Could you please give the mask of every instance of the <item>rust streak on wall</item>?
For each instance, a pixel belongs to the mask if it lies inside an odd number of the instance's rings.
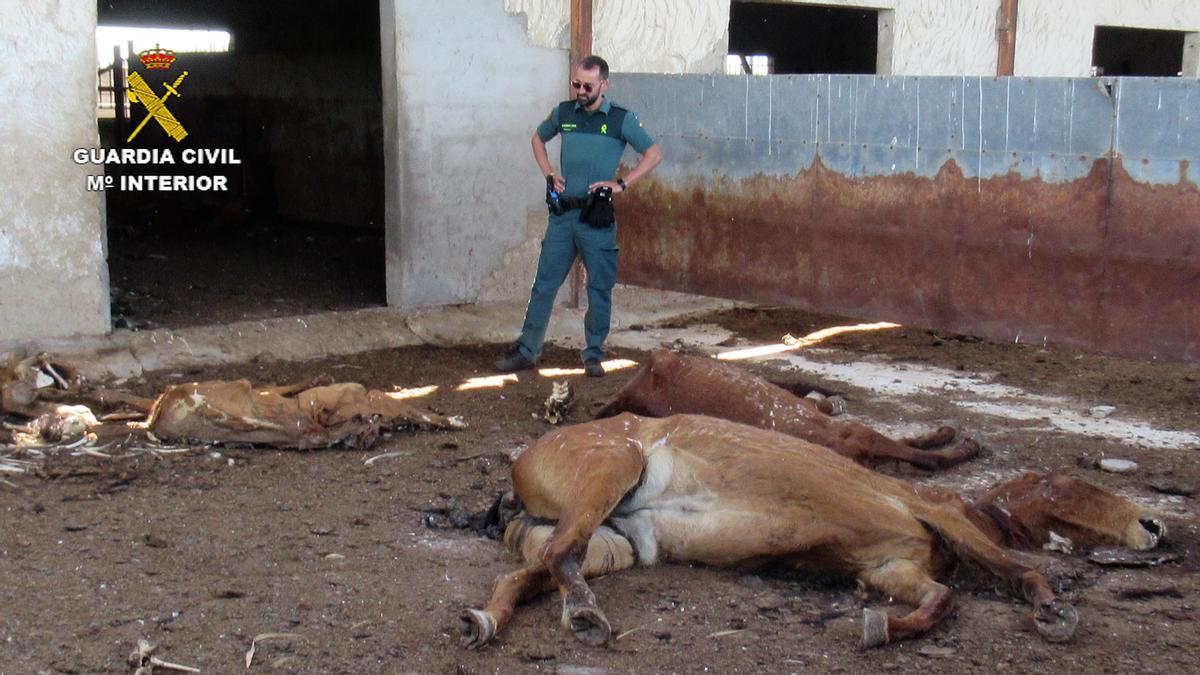
[[[1182,175],[1177,185],[1151,186],[1134,181],[1119,162],[1104,158],[1095,160],[1081,179],[1056,184],[1012,173],[985,179],[966,177],[953,159],[948,159],[935,177],[899,176],[849,177],[826,168],[818,157],[810,168],[790,177],[760,176],[740,181],[718,178],[671,187],[651,178],[618,201],[621,282],[753,301],[776,303],[1023,342],[1046,343],[1130,356],[1200,361],[1200,190]]]
[[[1189,163],[1181,161],[1179,182],[1168,185],[1148,185],[1134,180],[1117,163],[1112,184],[1112,206],[1106,246],[1106,268],[1104,298],[1106,321],[1101,338],[1113,351],[1171,359],[1200,361],[1200,188],[1186,179]]]

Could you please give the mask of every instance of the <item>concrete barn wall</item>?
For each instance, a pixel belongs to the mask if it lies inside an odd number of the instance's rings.
[[[1019,4],[1015,69],[1017,74],[1033,76],[1089,76],[1091,65],[1093,32],[1097,25],[1172,30],[1194,33],[1200,32],[1200,3],[1193,0],[1093,0],[1070,2],[1058,0],[1022,0]],[[1184,73],[1192,78],[1198,76],[1197,66],[1200,62],[1200,47],[1193,36],[1185,53]]]
[[[728,42],[729,0],[596,0],[594,7],[594,47],[618,72],[721,73]],[[999,0],[780,0],[794,4],[869,8],[881,10],[881,49],[885,54],[880,73],[901,75],[994,75],[997,61],[996,29]],[[1082,77],[1090,74],[1093,29],[1097,25],[1156,28],[1200,32],[1200,4],[1192,0],[1022,0],[1019,5],[1015,73],[1028,76]],[[530,39],[536,44],[565,48],[569,41],[569,3],[558,0],[504,0],[507,9],[528,14]],[[1184,71],[1195,77],[1200,60],[1200,42],[1192,40]]]
[[[0,3],[0,95],[5,107],[0,123],[0,241],[0,341],[101,333],[109,329],[108,288],[103,192],[87,192],[86,176],[103,173],[103,168],[73,163],[72,150],[97,146],[95,40],[96,4],[66,0],[34,0]]]
[[[545,226],[544,187],[528,143],[535,127],[565,95],[567,60],[565,51],[532,46],[526,34],[526,18],[507,13],[502,3],[491,0],[450,0],[436,4],[412,0],[381,0],[385,151],[387,282],[389,304],[404,308],[524,295],[531,284],[538,240]]]
[[[1200,361],[1200,176],[1195,168],[1200,157],[1200,82],[1173,78],[1087,79],[958,77],[794,76],[746,77],[620,74],[612,88],[647,121],[668,161],[618,202],[623,282],[763,302],[780,302],[818,310],[1039,344],[1049,343],[1132,356]]]

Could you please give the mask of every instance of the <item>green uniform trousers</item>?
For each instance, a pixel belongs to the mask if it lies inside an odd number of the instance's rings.
[[[576,257],[580,256],[587,271],[587,310],[584,322],[586,347],[582,352],[582,359],[604,359],[603,345],[609,333],[611,312],[611,292],[616,280],[618,249],[616,241],[617,224],[604,228],[595,228],[579,221],[580,210],[575,209],[558,216],[551,214],[545,236],[542,241],[537,273],[533,284],[523,327],[518,343],[518,349],[526,358],[535,361],[539,358],[556,296]]]

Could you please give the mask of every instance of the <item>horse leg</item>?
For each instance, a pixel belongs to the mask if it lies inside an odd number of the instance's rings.
[[[641,477],[644,461],[640,449],[625,439],[565,452],[554,443],[539,444],[522,454],[513,467],[514,486],[532,517],[558,521],[551,533],[538,547],[536,556],[558,584],[563,597],[563,623],[580,641],[590,645],[604,644],[611,638],[611,628],[585,580],[584,567],[589,542],[597,530]]]
[[[515,611],[516,606],[552,591],[558,586],[548,569],[537,559],[537,553],[552,534],[553,526],[535,523],[529,518],[513,520],[505,534],[505,542],[509,548],[521,554],[527,566],[499,578],[493,594],[484,609],[467,608],[462,614],[460,628],[463,646],[473,649],[481,647],[489,642],[505,628]],[[614,573],[633,566],[635,559],[632,546],[625,537],[607,526],[601,526],[590,540],[582,568],[584,578],[592,578]]]
[[[333,384],[333,379],[326,375],[320,375],[308,380],[282,385],[260,387],[255,389],[256,392],[264,392],[270,394],[276,394],[280,396],[286,397],[294,395],[311,388],[319,386],[327,386]]]
[[[950,588],[933,580],[926,571],[912,561],[901,559],[892,559],[878,567],[863,573],[860,577],[865,584],[916,608],[905,616],[895,616],[879,610],[864,609],[862,648],[867,649],[902,640],[917,637],[927,632],[953,608],[953,597]]]
[[[893,440],[861,424],[853,422],[838,423],[835,450],[867,466],[874,466],[890,460],[906,462],[923,469],[932,471],[948,468],[976,456],[980,450],[979,444],[969,437],[947,451],[931,451]]]
[[[539,563],[523,568],[502,576],[498,579],[491,598],[483,609],[466,608],[460,616],[461,645],[470,649],[477,649],[489,643],[509,622],[517,604],[549,592],[555,588],[556,584],[546,568]]]
[[[799,403],[808,407],[816,412],[829,416],[837,416],[846,413],[846,402],[844,398],[840,396],[832,396],[828,397],[814,390],[804,396],[799,398]]]
[[[1055,596],[1044,576],[1038,571],[1023,563],[995,543],[963,513],[933,505],[917,510],[910,505],[911,512],[919,520],[936,531],[958,554],[971,559],[999,578],[1019,586],[1025,599],[1034,605],[1034,625],[1045,641],[1054,642],[1065,642],[1073,636],[1078,623],[1078,614],[1074,608]]]
[[[954,427],[948,426],[941,426],[935,430],[918,436],[900,439],[900,442],[911,447],[928,450],[948,444],[957,436],[957,431]]]

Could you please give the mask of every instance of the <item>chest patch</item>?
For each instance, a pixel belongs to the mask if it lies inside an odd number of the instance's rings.
[[[616,106],[612,106],[607,114],[596,113],[588,115],[574,109],[574,102],[568,101],[561,104],[559,111],[559,131],[564,134],[572,133],[603,136],[617,140],[623,140],[621,133],[622,125],[626,111]]]

